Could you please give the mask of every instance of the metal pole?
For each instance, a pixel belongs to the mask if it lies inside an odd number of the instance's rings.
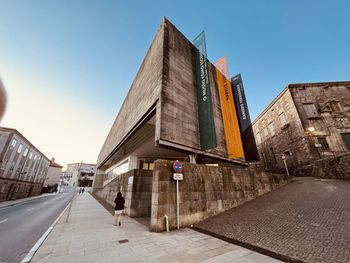
[[[177,193],[176,197],[177,196],[176,200],[177,198],[177,228],[178,230],[180,226],[179,211],[179,180],[176,180]]]
[[[284,158],[283,160],[288,177],[290,175],[289,172],[286,161]]]

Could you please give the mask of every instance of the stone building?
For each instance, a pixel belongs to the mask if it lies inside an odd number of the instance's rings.
[[[350,151],[350,82],[324,82],[322,83],[313,83],[291,84],[286,87],[256,119],[253,123],[253,128],[261,161],[267,170],[276,171],[284,169],[283,157],[291,170],[322,158],[339,155]]]
[[[62,180],[62,168],[64,167],[55,162],[55,158],[52,158],[50,162],[50,163],[47,175],[46,174],[46,179],[44,182],[44,187],[49,187],[55,185],[60,185]]]
[[[172,165],[175,160],[179,160],[183,165],[183,179],[180,183],[179,194],[181,226],[192,224],[210,216],[250,200],[281,185],[286,181],[283,175],[265,173],[250,165],[241,158],[228,153],[227,132],[222,111],[222,100],[232,96],[229,83],[224,81],[226,90],[219,89],[219,78],[223,79],[223,75],[207,59],[199,55],[197,48],[173,25],[165,18],[157,32],[116,118],[98,156],[97,165],[97,173],[93,188],[94,193],[112,205],[118,191],[122,192],[126,200],[125,211],[129,216],[150,218],[150,228],[155,231],[164,230],[164,215],[168,216],[171,229],[176,226],[176,184],[172,177],[173,170]],[[212,105],[210,113],[214,142],[211,147],[203,146],[206,142],[201,135],[200,110],[198,97]],[[198,82],[198,74],[202,77],[204,61],[207,61],[208,78]],[[208,79],[210,83],[209,90],[204,90],[202,85]],[[243,146],[238,141],[231,145],[238,148]],[[201,68],[196,67],[200,57]],[[228,110],[226,116],[232,116]]]
[[[68,183],[70,186],[85,187],[92,187],[94,181],[96,170],[96,165],[94,164],[90,164],[81,162],[79,163],[72,163],[67,165],[67,169],[64,173],[63,178],[64,176],[64,181]]]
[[[50,164],[50,160],[42,153],[27,139],[20,133],[17,130],[8,128],[0,127],[0,201],[11,200],[40,194]]]
[[[216,75],[216,68],[208,61],[211,98],[212,102],[213,118],[215,123],[216,147],[204,151],[201,146],[199,126],[196,84],[196,71],[195,61],[196,47],[177,30],[168,20],[164,19],[144,59],[109,133],[99,154],[97,163],[98,171],[96,185],[102,186],[102,181],[107,181],[122,173],[137,168],[149,170],[153,170],[153,163],[156,159],[163,158],[200,163],[235,163],[241,164],[246,162],[241,160],[228,158],[227,148]]]

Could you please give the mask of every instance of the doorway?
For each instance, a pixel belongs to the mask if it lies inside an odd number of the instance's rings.
[[[341,136],[343,141],[345,145],[347,150],[350,151],[350,133],[341,133]]]

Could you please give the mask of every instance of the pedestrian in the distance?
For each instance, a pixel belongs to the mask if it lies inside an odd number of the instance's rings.
[[[82,192],[82,188],[79,188],[79,194],[83,193]]]
[[[117,196],[114,201],[115,203],[115,222],[114,226],[121,226],[121,215],[123,211],[124,207],[125,200],[121,193],[122,192],[118,192]]]
[[[82,194],[84,194],[85,188],[83,186],[82,190]]]

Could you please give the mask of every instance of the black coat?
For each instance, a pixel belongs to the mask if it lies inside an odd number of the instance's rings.
[[[115,210],[122,210],[124,209],[124,205],[125,201],[124,197],[120,196],[121,197],[116,197],[114,201],[116,205],[115,206]]]

